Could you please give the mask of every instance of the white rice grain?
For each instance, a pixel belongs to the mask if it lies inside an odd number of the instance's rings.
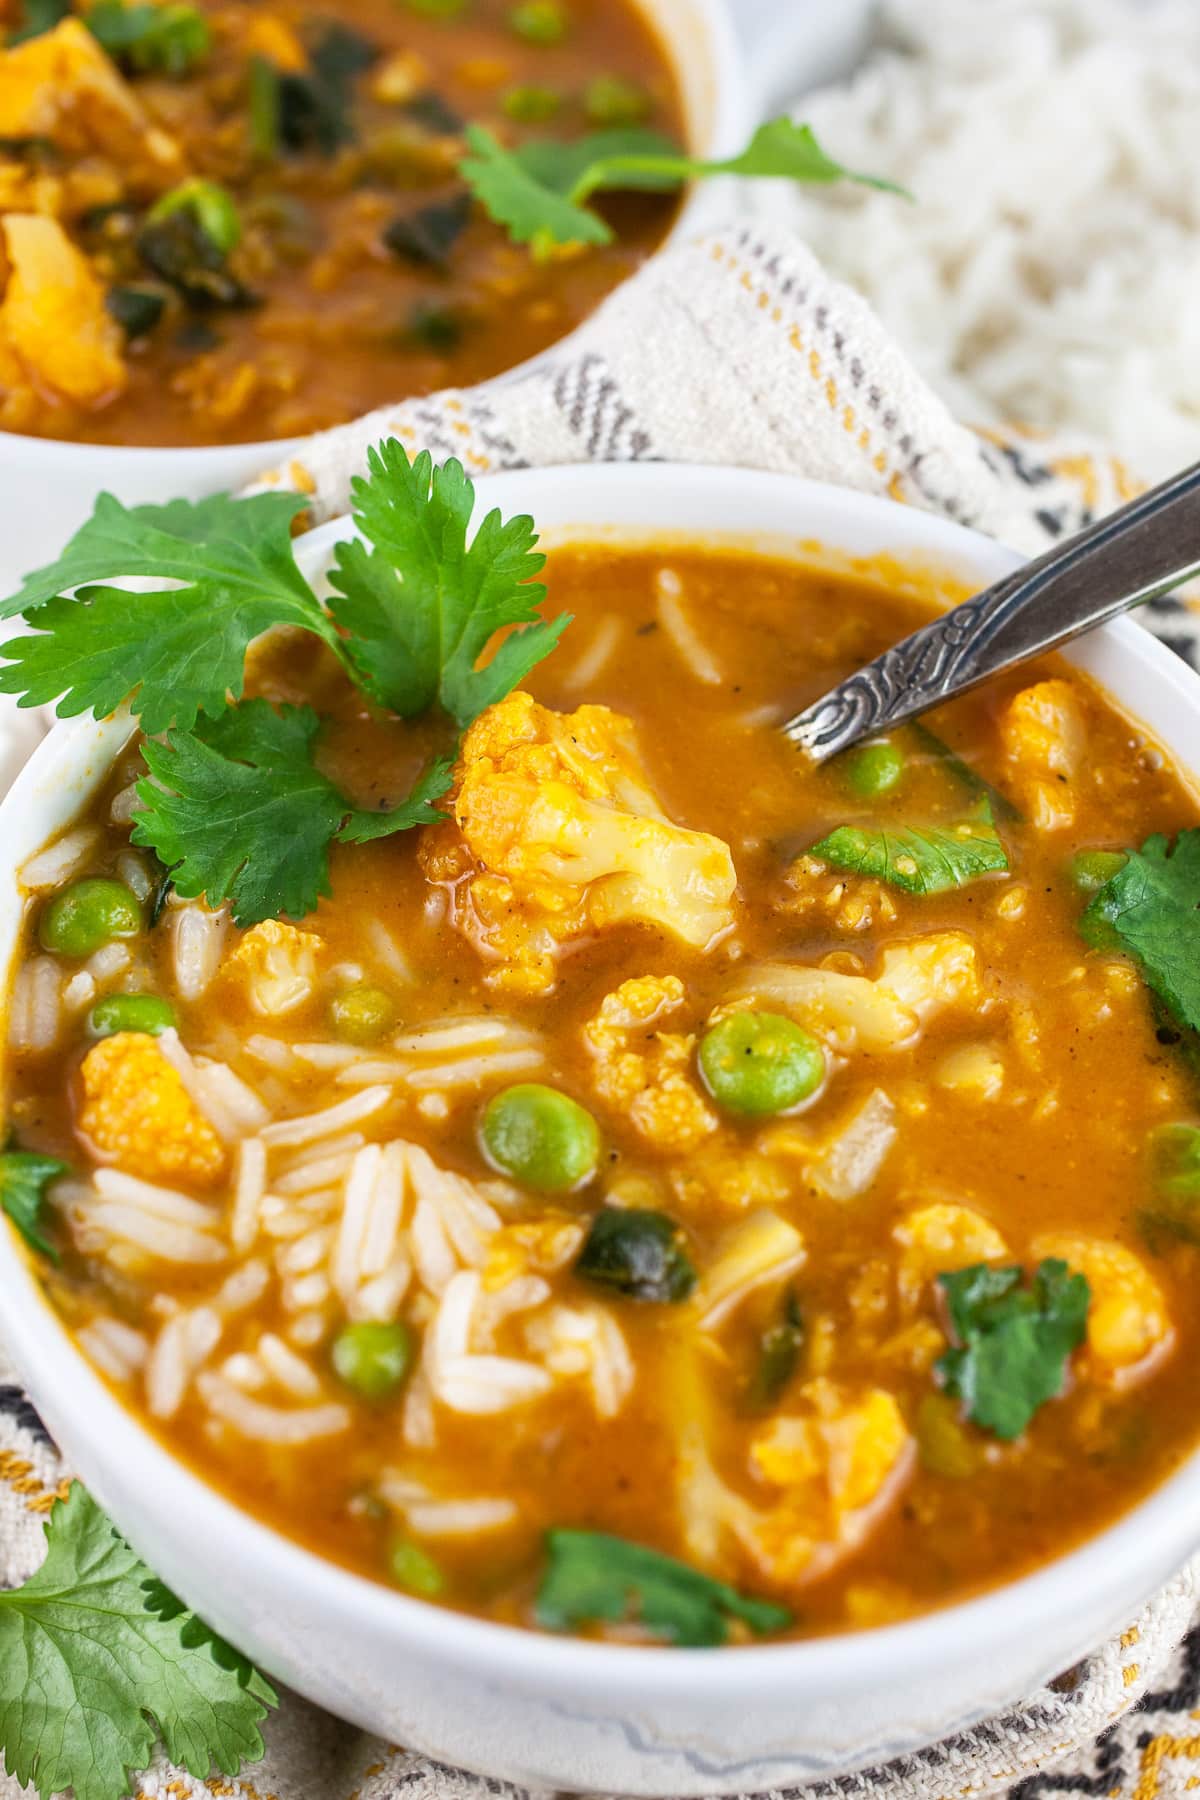
[[[127,970],[131,966],[132,956],[126,945],[119,943],[110,943],[97,950],[84,966],[86,970],[98,984],[108,981]]]
[[[366,1225],[360,1242],[358,1272],[360,1280],[382,1273],[393,1257],[403,1214],[407,1169],[405,1147],[397,1141],[383,1149],[371,1197]]]
[[[390,1266],[374,1277],[364,1282],[349,1304],[348,1313],[353,1322],[368,1321],[386,1322],[394,1319],[412,1278],[412,1267],[407,1257],[398,1253]]]
[[[63,983],[57,962],[52,957],[38,957],[27,962],[19,969],[14,982],[9,1017],[9,1039],[12,1049],[20,1051],[45,1052],[54,1046],[59,1032]]]
[[[68,982],[62,994],[63,1007],[69,1014],[76,1014],[92,1004],[97,994],[96,981],[86,969],[80,969]]]
[[[270,1111],[253,1089],[225,1064],[205,1059],[198,1059],[196,1064],[198,1084],[206,1112],[219,1111],[232,1122],[235,1135],[242,1136],[262,1129],[270,1119]]]
[[[304,1313],[324,1306],[330,1299],[333,1291],[327,1274],[321,1269],[298,1277],[286,1279],[281,1283],[281,1301],[287,1313]]]
[[[316,1042],[291,1045],[292,1054],[307,1065],[319,1068],[340,1068],[361,1059],[361,1051],[346,1045]]]
[[[656,573],[657,611],[659,622],[685,666],[696,679],[705,685],[719,686],[723,679],[723,671],[714,659],[688,618],[684,608],[682,583],[676,571],[665,568]]]
[[[35,854],[22,865],[18,875],[18,883],[27,893],[36,894],[54,890],[80,872],[98,841],[99,831],[96,826],[86,825],[68,831],[54,843]]]
[[[271,1147],[309,1144],[334,1135],[348,1125],[355,1124],[371,1116],[386,1104],[391,1097],[389,1089],[377,1085],[316,1113],[270,1124],[262,1133],[262,1140]]]
[[[251,1248],[258,1234],[260,1210],[266,1187],[266,1148],[259,1139],[245,1139],[238,1146],[233,1208],[230,1225],[230,1239],[235,1252],[242,1255]]]
[[[429,1068],[412,1071],[406,1078],[406,1085],[415,1091],[435,1089],[439,1092],[465,1086],[476,1086],[485,1081],[522,1072],[530,1072],[542,1065],[544,1058],[540,1049],[531,1048],[503,1051],[485,1056],[438,1064]],[[353,1072],[346,1071],[340,1082]]]
[[[216,1231],[220,1217],[212,1205],[161,1185],[155,1184],[113,1168],[99,1168],[93,1174],[95,1192],[104,1200],[126,1203],[156,1217],[185,1225]]]
[[[291,1046],[281,1041],[262,1034],[253,1034],[245,1040],[244,1049],[249,1056],[271,1068],[281,1072],[286,1072],[294,1068],[295,1058]]]
[[[291,1343],[301,1349],[312,1348],[320,1343],[327,1329],[327,1322],[323,1313],[319,1311],[302,1312],[288,1321],[286,1328],[286,1334]]]
[[[359,1283],[361,1253],[375,1186],[383,1153],[379,1145],[372,1143],[356,1154],[346,1183],[340,1227],[331,1265],[332,1283],[345,1304],[349,1302]]]
[[[197,1385],[210,1413],[250,1441],[294,1446],[340,1434],[349,1428],[351,1421],[350,1409],[339,1403],[293,1409],[282,1409],[254,1400],[219,1375],[210,1373],[198,1376]]]
[[[78,1333],[79,1342],[93,1361],[114,1379],[126,1381],[145,1364],[148,1346],[144,1334],[113,1318],[96,1317]]]
[[[87,1214],[88,1223],[105,1236],[140,1248],[164,1261],[178,1264],[219,1262],[226,1258],[226,1248],[212,1236],[130,1206],[102,1203],[92,1207]]]
[[[170,933],[176,984],[184,1001],[194,1001],[204,994],[217,972],[221,959],[228,921],[226,912],[211,912],[200,903],[188,903],[173,908],[169,914],[168,928]]]
[[[601,623],[593,634],[591,641],[573,666],[561,678],[565,687],[572,693],[587,688],[599,678],[613,657],[623,634],[623,623],[617,615],[609,614]]]
[[[314,1400],[321,1396],[321,1383],[309,1364],[288,1347],[281,1338],[271,1332],[264,1332],[257,1343],[257,1355],[263,1366],[278,1385],[294,1397],[303,1400]]]
[[[411,985],[415,978],[412,966],[408,958],[392,935],[379,919],[373,918],[368,921],[366,929],[366,940],[378,963],[396,980],[405,985]]]
[[[457,1501],[439,1501],[415,1502],[407,1508],[407,1521],[412,1530],[419,1535],[428,1537],[471,1536],[508,1527],[516,1522],[519,1513],[514,1501],[498,1498]]]

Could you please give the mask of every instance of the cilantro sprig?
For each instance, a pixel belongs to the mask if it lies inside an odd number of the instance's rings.
[[[46,1190],[50,1182],[67,1173],[67,1165],[53,1158],[19,1150],[0,1152],[0,1211],[8,1217],[31,1249],[53,1261],[58,1260],[56,1251],[43,1235],[41,1221]]]
[[[1021,1268],[979,1264],[937,1277],[945,1296],[956,1343],[935,1365],[947,1392],[963,1401],[969,1419],[1005,1441],[1019,1437],[1042,1404],[1061,1394],[1069,1356],[1083,1341],[1090,1298],[1088,1279],[1058,1259],[1043,1259],[1028,1286],[1023,1286]]]
[[[156,851],[181,895],[231,903],[239,925],[277,916],[302,917],[329,891],[328,852],[331,842],[362,842],[429,822],[451,779],[453,734],[399,804],[383,812],[364,812],[320,771],[319,719],[312,710],[242,701],[247,653],[256,640],[276,626],[298,629],[318,638],[371,699],[404,720],[438,707],[457,731],[506,694],[557,644],[569,618],[541,619],[545,587],[535,579],[544,565],[531,519],[488,513],[468,542],[475,489],[456,460],[435,469],[427,451],[414,460],[394,440],[369,453],[367,475],[353,483],[354,520],[361,537],[340,545],[330,579],[334,594],[324,606],[296,564],[291,530],[302,498],[276,494],[128,507],[106,494],[55,562],[31,574],[0,616],[24,615],[32,631],[3,645],[0,688],[27,706],[56,703],[59,716],[108,715],[126,702],[145,732],[149,778],[139,784],[133,841]],[[137,579],[142,592],[109,584]]]
[[[713,1647],[727,1642],[730,1621],[740,1621],[759,1636],[785,1629],[793,1621],[789,1610],[772,1602],[751,1598],[665,1554],[612,1535],[582,1530],[556,1529],[547,1534],[548,1564],[536,1598],[537,1622],[548,1630],[571,1630],[583,1624],[635,1620],[666,1641],[688,1647]]]
[[[1152,835],[1097,892],[1080,919],[1079,928],[1086,941],[1095,948],[1123,950],[1133,958],[1149,988],[1182,1026],[1200,1031],[1200,827],[1182,830],[1172,844],[1164,835]]]
[[[664,135],[647,129],[621,128],[597,132],[571,142],[536,140],[508,149],[485,127],[472,124],[466,132],[468,152],[459,165],[459,173],[493,220],[505,227],[512,241],[541,249],[570,244],[603,245],[613,241],[614,231],[588,203],[598,193],[617,190],[670,191],[688,179],[725,175],[826,184],[844,179],[900,195],[905,191],[887,180],[847,170],[824,152],[810,127],[780,116],[759,126],[744,150],[733,157],[710,159],[689,156]]]
[[[86,1491],[78,1484],[53,1508],[46,1526],[47,1554],[41,1567],[20,1587],[0,1593],[0,1747],[8,1773],[20,1783],[33,1783],[43,1800],[70,1788],[78,1800],[119,1800],[129,1792],[133,1775],[147,1768],[160,1737],[171,1760],[202,1781],[215,1771],[230,1777],[265,1752],[260,1723],[278,1698],[266,1679],[169,1592],[134,1554]]]

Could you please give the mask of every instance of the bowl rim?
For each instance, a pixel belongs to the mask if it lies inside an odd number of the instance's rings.
[[[95,459],[113,470],[112,480],[146,465],[148,459],[194,459],[214,466],[231,456],[253,461],[260,453],[264,472],[289,458],[299,447],[326,433],[224,444],[114,445],[0,430],[0,455],[5,444],[12,444],[23,459],[43,457],[85,467]],[[712,85],[714,106],[704,149],[713,157],[735,153],[754,112],[746,51],[733,25],[732,0],[687,0],[696,17],[686,23],[689,33],[701,28],[709,43],[707,76]],[[706,207],[706,195],[692,183],[672,225],[650,256],[657,256],[691,230]],[[492,381],[525,374],[571,343],[596,315],[596,307],[565,334],[534,355],[497,372]],[[661,0],[630,0],[659,37],[677,79],[682,23],[670,42],[660,23]],[[381,405],[402,406],[415,396],[401,395]],[[610,290],[610,295],[636,277],[636,271]],[[356,422],[352,420],[325,430],[339,431]]]
[[[402,1648],[423,1644],[482,1676],[502,1660],[507,1678],[545,1695],[567,1694],[585,1684],[594,1695],[636,1694],[641,1701],[752,1697],[790,1687],[800,1696],[893,1677],[898,1666],[931,1674],[958,1659],[963,1641],[1005,1644],[1027,1637],[1040,1618],[1075,1613],[1079,1595],[1111,1588],[1114,1568],[1143,1570],[1146,1594],[1163,1575],[1161,1544],[1171,1545],[1180,1562],[1200,1541],[1200,1445],[1189,1451],[1165,1479],[1103,1530],[1030,1572],[908,1620],[847,1633],[693,1651],[674,1646],[630,1646],[577,1639],[483,1619],[411,1597],[321,1556],[245,1510],[168,1450],[103,1381],[44,1294],[37,1264],[12,1229],[0,1229],[0,1285],[5,1293],[9,1345],[33,1392],[63,1396],[45,1403],[51,1427],[61,1410],[89,1418],[88,1432],[103,1436],[105,1460],[137,1464],[158,1510],[172,1513],[175,1533],[209,1545],[236,1535],[273,1585],[286,1584],[313,1616],[371,1617],[372,1628]],[[482,504],[505,504],[534,485],[578,487],[589,496],[585,513],[621,490],[678,492],[681,486],[727,512],[742,494],[799,503],[831,523],[830,547],[857,524],[938,566],[961,565],[990,580],[1019,564],[1019,556],[975,530],[897,502],[787,475],[714,466],[662,464],[576,464],[484,476],[476,484]],[[99,723],[87,716],[59,723],[38,747],[0,806],[0,817],[47,787],[65,758],[115,755],[130,729],[119,717]],[[1200,677],[1145,629],[1122,617],[1089,635],[1113,645],[1149,686],[1148,704],[1170,690],[1200,719]],[[344,518],[307,533],[303,546],[314,559],[348,529]],[[716,544],[753,543],[756,534],[714,524],[659,536],[699,536],[707,528]],[[548,526],[561,542],[598,526]],[[653,527],[617,526],[634,538],[653,536]],[[1181,771],[1200,784],[1200,757]],[[810,539],[796,537],[797,561],[804,561]],[[103,1479],[90,1484],[103,1504]]]

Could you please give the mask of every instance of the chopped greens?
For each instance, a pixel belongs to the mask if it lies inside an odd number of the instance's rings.
[[[307,707],[275,709],[260,699],[239,706],[249,645],[274,626],[296,627],[319,638],[356,683],[380,704],[408,719],[438,705],[459,730],[509,691],[554,647],[569,620],[538,617],[546,589],[533,579],[543,567],[531,519],[488,514],[467,543],[475,490],[456,460],[435,470],[428,452],[411,462],[398,442],[370,452],[368,476],[353,483],[356,522],[364,540],[341,545],[330,579],[336,591],[326,612],[296,565],[290,528],[303,499],[281,493],[127,508],[106,494],[55,563],[30,575],[0,617],[24,612],[33,632],[4,645],[0,688],[27,706],[57,701],[59,714],[107,716],[127,701],[149,739],[144,752],[150,777],[139,784],[133,841],[156,851],[181,896],[232,901],[238,923],[304,915],[328,889],[328,847],[334,841],[360,843],[429,822],[450,780],[451,758],[435,758],[397,807],[374,813],[353,807],[313,762],[319,720]],[[150,579],[150,592],[133,593],[103,583],[135,576]],[[500,632],[508,633],[483,667],[478,666]]]
[[[981,1263],[937,1277],[946,1299],[956,1344],[940,1358],[936,1366],[946,1392],[962,1401],[971,1421],[1006,1441],[1020,1436],[1040,1406],[1061,1393],[1070,1354],[1083,1342],[1091,1293],[1087,1279],[1056,1258],[1041,1261],[1028,1286],[1022,1286],[1022,1269]]]
[[[356,810],[312,762],[312,751],[320,720],[308,706],[275,708],[256,698],[189,732],[171,732],[162,743],[147,741],[143,752],[151,775],[137,786],[143,809],[134,815],[133,843],[151,848],[171,870],[175,888],[185,898],[206,894],[231,899],[235,922],[246,925],[268,917],[302,918],[329,892],[328,849],[331,841],[364,842],[440,818],[432,804],[448,787],[452,766],[446,759],[431,763],[400,807],[379,813]]]
[[[1147,984],[1179,1024],[1194,1030],[1200,1029],[1200,827],[1181,831],[1172,845],[1163,834],[1149,837],[1139,850],[1130,850],[1126,861],[1096,893],[1080,919],[1079,929],[1087,942],[1095,948],[1123,950],[1134,958]]]
[[[649,1209],[606,1207],[596,1214],[574,1269],[579,1276],[633,1300],[675,1304],[687,1298],[696,1284],[696,1272],[686,1253],[682,1229],[669,1215]]]
[[[1172,1123],[1157,1128],[1149,1138],[1149,1175],[1153,1199],[1139,1210],[1136,1220],[1151,1250],[1161,1249],[1164,1238],[1200,1246],[1200,1127],[1183,1123]]]
[[[98,0],[84,13],[84,23],[111,57],[135,73],[160,73],[180,77],[204,59],[210,47],[211,37],[204,15],[190,4],[141,4],[134,0]]]
[[[786,1293],[779,1317],[763,1332],[759,1342],[757,1363],[748,1387],[746,1398],[752,1409],[767,1409],[775,1404],[795,1373],[804,1341],[803,1319],[795,1293],[790,1288]]]
[[[966,885],[982,876],[1008,870],[1007,852],[990,822],[968,822],[954,829],[900,827],[893,829],[842,825],[811,847],[811,854],[849,872],[879,879],[914,895],[937,894]]]
[[[921,750],[936,757],[945,769],[968,794],[978,801],[986,802],[992,819],[1008,823],[1019,823],[1022,816],[1016,806],[998,789],[981,776],[946,743],[920,722],[914,722],[908,728]]]
[[[749,1597],[675,1559],[647,1547],[605,1533],[560,1529],[547,1533],[548,1565],[536,1598],[537,1621],[548,1630],[569,1630],[591,1623],[637,1622],[662,1639],[684,1647],[714,1647],[727,1642],[731,1620],[742,1623],[758,1636],[782,1630],[792,1622],[792,1613],[783,1606]]]
[[[31,1249],[53,1261],[58,1260],[56,1251],[42,1234],[41,1219],[46,1189],[50,1182],[67,1173],[67,1165],[55,1159],[34,1153],[11,1149],[0,1154],[0,1209],[10,1220]]]
[[[388,250],[412,263],[436,269],[445,269],[450,253],[467,225],[470,212],[470,197],[464,193],[447,199],[430,202],[416,209],[400,213],[385,228],[382,235],[384,244]]]
[[[76,1483],[65,1501],[56,1502],[46,1526],[47,1554],[42,1566],[22,1586],[0,1593],[0,1746],[9,1775],[19,1783],[33,1783],[43,1800],[70,1788],[78,1800],[119,1800],[130,1792],[134,1775],[147,1768],[160,1736],[169,1757],[201,1781],[214,1772],[229,1776],[264,1754],[260,1723],[278,1699],[267,1680],[163,1587],[134,1554],[86,1491]]]
[[[619,126],[570,143],[535,142],[509,150],[484,127],[472,124],[466,134],[468,150],[458,170],[492,219],[504,226],[514,242],[532,244],[536,249],[566,244],[605,244],[613,240],[614,230],[587,204],[593,195],[605,191],[639,188],[669,191],[688,179],[723,174],[824,183],[845,179],[900,194],[892,182],[850,172],[825,154],[809,127],[781,116],[760,126],[745,149],[732,158],[709,160],[689,156],[661,134]]]
[[[394,440],[368,452],[368,477],[352,481],[353,517],[363,537],[341,543],[329,579],[336,592],[329,602],[335,621],[347,631],[346,649],[360,682],[377,701],[408,718],[438,703],[461,728],[513,689],[556,645],[570,618],[538,619],[546,588],[534,579],[544,566],[532,520],[523,514],[505,522],[495,509],[482,520],[470,545],[467,540],[475,489],[456,460],[435,468],[427,451],[411,462]],[[515,624],[525,627],[508,635],[485,667],[476,666],[495,633]]]

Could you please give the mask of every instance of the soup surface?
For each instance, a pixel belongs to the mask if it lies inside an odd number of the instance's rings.
[[[32,0],[0,53],[0,213],[4,250],[0,307],[0,429],[125,445],[202,445],[292,437],[337,424],[391,400],[482,380],[540,351],[570,330],[659,243],[674,213],[672,194],[612,194],[601,208],[616,233],[611,243],[532,256],[473,203],[457,174],[467,124],[482,124],[508,145],[636,126],[680,136],[676,87],[663,50],[631,0],[232,0],[183,0],[166,8],[103,0],[69,10],[64,0]]]
[[[154,860],[128,842],[137,739],[78,828],[25,869],[29,918],[12,1004],[9,1117],[19,1145],[66,1161],[42,1223],[62,1259],[44,1279],[89,1357],[166,1446],[243,1505],[328,1557],[382,1580],[503,1621],[687,1642],[851,1630],[931,1609],[1029,1569],[1109,1522],[1175,1465],[1197,1437],[1196,1098],[1187,1045],[1115,938],[1078,929],[1089,900],[1148,836],[1196,826],[1197,802],[1155,747],[1066,664],[1036,665],[887,740],[818,772],[802,766],[774,724],[926,616],[933,587],[891,567],[836,573],[730,550],[581,544],[551,554],[550,595],[575,616],[559,649],[466,733],[447,820],[397,838],[334,849],[331,896],[306,920],[236,930],[224,913],[161,891]],[[267,639],[254,664],[253,688],[277,703],[310,699],[328,717],[323,762],[362,808],[394,803],[426,744],[425,728],[382,719],[312,638]],[[123,882],[137,903],[129,930],[96,950],[62,930],[61,895],[94,876]]]

